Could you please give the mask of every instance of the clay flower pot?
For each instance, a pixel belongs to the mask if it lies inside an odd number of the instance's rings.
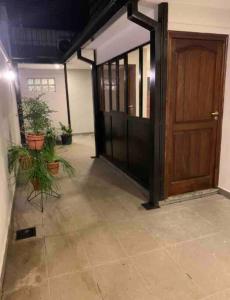
[[[39,179],[35,179],[31,180],[31,182],[32,186],[33,184],[34,191],[39,191],[40,189],[40,184],[38,180]]]
[[[27,156],[21,156],[19,159],[20,166],[22,170],[27,170],[31,168],[32,166],[32,158]]]
[[[55,162],[51,162],[47,163],[47,167],[49,171],[52,175],[57,175],[59,171],[59,162],[57,161],[53,161]]]
[[[43,147],[45,138],[44,134],[31,134],[33,133],[26,135],[26,139],[29,149],[34,150],[41,150]]]

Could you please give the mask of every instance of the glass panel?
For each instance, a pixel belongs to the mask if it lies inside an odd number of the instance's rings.
[[[103,111],[105,110],[104,99],[104,94],[103,77],[103,66],[99,66],[98,69],[98,89],[99,93],[100,105],[100,110]]]
[[[50,85],[49,88],[49,92],[55,92],[55,86],[53,85],[54,86]]]
[[[103,67],[104,77],[104,95],[105,107],[105,111],[108,112],[110,111],[110,90],[109,73],[109,66],[107,62]]]
[[[33,85],[33,79],[28,79],[27,82],[28,85]]]
[[[116,66],[116,62],[113,62],[111,65],[111,83],[112,99],[112,110],[115,111],[117,110],[117,86],[116,69],[117,69]]]
[[[49,91],[49,87],[47,85],[45,86],[44,84],[43,88],[43,92],[48,92]]]
[[[133,51],[128,54],[128,111],[129,115],[135,116],[139,116],[139,49]]]
[[[34,79],[34,83],[37,85],[40,85],[41,80],[39,79]]]
[[[39,92],[41,92],[41,86],[36,86],[36,90]]]
[[[31,86],[28,86],[28,90],[31,92],[35,91],[34,90],[34,86],[33,85],[29,85]]]
[[[54,85],[55,83],[54,79],[52,78],[47,80],[49,80],[49,85]]]
[[[143,47],[143,117],[145,118],[149,118],[150,116],[150,79],[151,75],[150,62],[150,45],[147,45]]]
[[[120,59],[122,60],[119,60],[119,109],[121,112],[125,112],[125,72],[124,59]]]
[[[48,83],[48,79],[42,79],[42,85],[47,85]]]

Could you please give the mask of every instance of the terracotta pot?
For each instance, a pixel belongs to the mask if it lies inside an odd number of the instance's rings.
[[[21,156],[19,159],[20,166],[22,170],[27,170],[31,168],[32,166],[32,158],[27,156]]]
[[[33,184],[34,191],[39,191],[40,189],[40,184],[38,180],[39,179],[35,179],[31,180],[31,182],[32,186]]]
[[[44,134],[28,134],[26,137],[26,139],[29,149],[34,150],[41,150],[43,147],[45,138]]]
[[[47,163],[47,167],[49,171],[52,175],[57,175],[59,171],[59,162],[57,161],[53,162],[51,162]]]

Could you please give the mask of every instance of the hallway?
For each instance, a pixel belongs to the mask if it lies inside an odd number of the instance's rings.
[[[157,210],[145,211],[140,205],[145,198],[134,184],[102,160],[90,158],[94,153],[92,136],[78,136],[72,145],[59,150],[76,168],[75,178],[58,178],[62,198],[58,199],[48,199],[45,203],[45,210],[43,214],[35,207],[25,202],[25,196],[28,191],[21,184],[17,190],[13,218],[14,230],[36,226],[37,237],[15,242],[15,235],[10,242],[5,275],[3,300],[154,300],[188,300],[193,299],[222,300],[230,298],[230,201],[220,195],[165,206]]]

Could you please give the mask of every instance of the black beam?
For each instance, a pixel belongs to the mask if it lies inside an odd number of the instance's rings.
[[[21,144],[24,145],[26,143],[25,132],[24,122],[21,105],[22,104],[22,100],[20,88],[19,76],[18,67],[16,63],[13,63],[14,69],[16,74],[16,78],[14,84],[15,93],[17,105],[17,109],[19,122],[20,134],[21,140]]]
[[[65,62],[64,64],[64,73],[65,83],[66,99],[67,109],[68,125],[70,129],[71,127],[71,119],[70,112],[69,97],[68,81],[67,67]]]
[[[151,69],[150,92],[150,172],[149,176],[150,182],[150,190],[149,202],[142,205],[147,209],[158,208],[159,206],[159,201],[163,198],[164,184],[164,140],[165,130],[164,132],[165,125],[164,125],[166,89],[167,73],[166,65],[167,63],[166,59],[167,51],[167,29],[168,7],[168,3],[162,3],[159,7],[159,17],[157,22],[139,12],[138,11],[138,0],[133,0],[127,5],[128,15],[128,19],[150,31],[150,59]]]
[[[139,50],[139,117],[143,117],[143,47],[140,47]]]
[[[81,49],[78,49],[77,53],[78,59],[83,61],[91,65],[92,67],[92,80],[93,100],[94,120],[95,141],[95,155],[96,159],[101,153],[101,149],[100,130],[100,103],[99,99],[98,82],[98,78],[96,62],[96,52],[94,49],[94,60],[92,60],[83,56],[82,53]]]
[[[138,11],[138,0],[132,0],[134,1],[130,1],[127,5],[127,15],[129,20],[141,26],[150,31],[155,29],[158,25],[158,22],[150,18],[142,13]]]
[[[161,124],[160,131],[161,129],[160,141],[160,145],[161,149],[160,150],[161,172],[160,176],[161,180],[160,185],[161,191],[160,189],[161,199],[162,201],[165,197],[165,188],[164,184],[165,178],[165,132],[166,128],[165,122],[166,124],[165,117],[166,111],[167,77],[167,72],[168,38],[168,3],[161,3],[158,7],[158,21],[160,22],[161,26],[160,28],[161,32],[161,110]]]
[[[118,106],[120,106],[119,95],[119,61],[120,60],[116,59],[116,111],[120,112],[118,111],[120,111],[120,107]]]
[[[65,62],[62,58],[48,57],[41,57],[37,56],[38,57],[14,57],[10,60],[15,63],[25,63],[42,64],[63,64]]]

